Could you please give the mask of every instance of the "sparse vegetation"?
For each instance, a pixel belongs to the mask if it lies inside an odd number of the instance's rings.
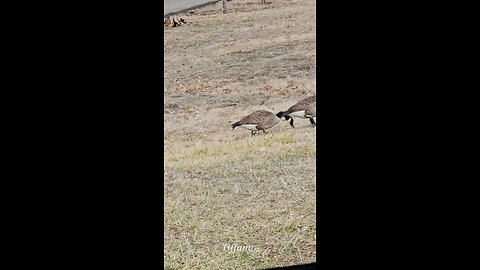
[[[284,110],[303,97],[316,93],[315,76],[315,1],[281,0],[261,4],[260,0],[235,0],[228,3],[228,14],[221,14],[221,2],[180,15],[189,23],[178,27],[165,29],[164,60],[165,70],[164,175],[165,269],[258,269],[304,263],[316,261],[315,245],[316,233],[315,212],[315,188],[316,128],[312,128],[308,120],[296,120],[295,130],[283,120],[265,133],[250,137],[250,132],[241,128],[231,130],[231,124],[255,110],[268,110],[274,112]],[[225,249],[225,245],[250,246],[255,250],[232,252]]]

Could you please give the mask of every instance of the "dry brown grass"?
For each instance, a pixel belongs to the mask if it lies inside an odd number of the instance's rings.
[[[206,7],[181,15],[188,23],[181,27],[165,29],[164,35],[165,95],[164,149],[165,163],[164,205],[165,233],[164,239],[165,269],[254,269],[311,262],[316,260],[315,247],[316,224],[315,219],[315,141],[316,129],[311,127],[308,120],[296,120],[296,129],[291,128],[285,120],[263,134],[251,137],[250,132],[240,128],[232,131],[230,125],[252,111],[262,109],[276,112],[283,110],[307,95],[316,93],[315,76],[315,1],[279,0],[266,5],[257,0],[235,0],[228,3],[229,14],[221,14],[221,3]],[[247,252],[230,252],[224,249],[226,244],[251,246],[256,250]]]

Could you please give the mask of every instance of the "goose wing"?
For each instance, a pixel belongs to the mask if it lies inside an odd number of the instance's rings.
[[[316,103],[316,96],[311,96],[309,97],[299,101],[288,109],[287,112],[288,113],[296,112],[299,111],[308,110],[312,105],[312,103],[315,107]]]
[[[246,116],[239,121],[239,124],[257,124],[257,125],[262,123],[274,114],[272,113],[267,111],[261,110],[257,111],[256,111]]]

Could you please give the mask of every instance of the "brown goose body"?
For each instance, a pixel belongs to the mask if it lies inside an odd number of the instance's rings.
[[[316,117],[316,95],[305,98],[299,101],[288,109],[283,115],[287,121],[290,120],[290,124],[293,128],[294,127],[293,123],[293,119],[292,117],[304,118],[308,118],[313,126],[317,126],[313,118],[314,117]]]
[[[232,130],[239,126],[249,130],[251,130],[253,136],[257,130],[258,131],[263,130],[264,133],[266,133],[265,131],[280,122],[281,119],[280,116],[281,113],[275,114],[271,112],[263,110],[258,110],[244,117],[239,121],[232,124]]]

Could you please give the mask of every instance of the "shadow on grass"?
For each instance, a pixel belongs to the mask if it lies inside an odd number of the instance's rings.
[[[285,267],[273,268],[263,269],[266,270],[277,270],[286,269],[293,270],[291,269],[305,270],[318,269],[318,267],[317,263],[313,263],[309,264],[297,265]]]

